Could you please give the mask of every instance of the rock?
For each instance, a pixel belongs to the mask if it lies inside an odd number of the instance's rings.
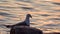
[[[42,30],[40,30],[36,28],[25,26],[19,26],[17,27],[11,28],[10,33],[11,34],[43,34]]]

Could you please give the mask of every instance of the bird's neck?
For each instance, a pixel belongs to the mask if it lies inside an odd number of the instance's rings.
[[[30,25],[30,18],[28,17],[26,17],[25,21],[27,25]]]

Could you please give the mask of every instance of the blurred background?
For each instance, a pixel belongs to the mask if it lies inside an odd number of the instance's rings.
[[[60,0],[0,0],[0,34],[9,34],[9,30],[11,30],[2,25],[12,25],[17,23],[20,22],[24,21],[24,20],[26,16],[26,14],[31,14],[32,15],[32,19],[30,19],[31,23],[30,26],[33,27],[40,29],[45,33],[54,32],[60,32]]]

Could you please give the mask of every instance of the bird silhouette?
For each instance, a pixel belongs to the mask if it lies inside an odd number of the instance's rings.
[[[16,23],[18,24],[10,25],[3,25],[6,26],[8,28],[12,28],[16,26],[30,26],[30,18],[32,18],[31,14],[27,14],[25,20],[22,22]]]

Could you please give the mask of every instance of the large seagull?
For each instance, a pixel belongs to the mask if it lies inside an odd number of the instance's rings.
[[[22,22],[16,23],[18,24],[10,25],[3,25],[6,26],[8,28],[12,28],[16,26],[30,26],[30,18],[32,18],[31,14],[27,14],[25,20]]]

